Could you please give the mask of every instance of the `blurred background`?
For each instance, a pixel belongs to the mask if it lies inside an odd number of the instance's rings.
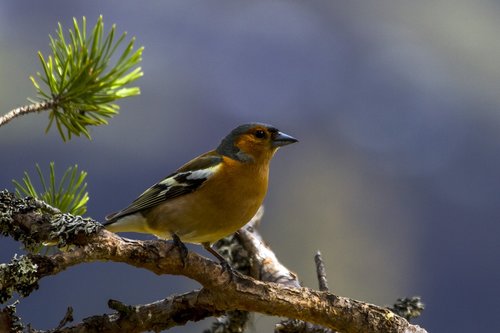
[[[0,109],[2,114],[36,96],[28,77],[41,69],[35,52],[49,53],[48,34],[54,34],[58,22],[69,28],[72,18],[86,16],[91,27],[102,13],[107,29],[115,22],[119,32],[128,31],[145,49],[142,66],[145,74],[138,82],[143,94],[120,102],[121,114],[110,121],[109,126],[92,129],[92,141],[80,137],[64,144],[54,129],[45,135],[48,114],[35,114],[19,118],[0,129],[0,187],[12,189],[11,178],[20,179],[25,170],[34,175],[37,161],[46,171],[51,160],[61,173],[73,163],[87,171],[90,196],[88,215],[102,221],[105,214],[124,207],[145,189],[194,156],[215,147],[234,126],[251,121],[267,122],[300,139],[300,143],[280,150],[273,161],[262,233],[284,264],[299,275],[305,286],[317,288],[313,256],[318,249],[324,254],[331,289],[336,294],[388,306],[399,297],[421,295],[427,307],[416,323],[433,332],[499,332],[500,290],[500,92],[500,3],[496,1],[306,1],[70,1],[18,1],[0,2]],[[41,281],[40,289],[19,303],[18,314],[37,329],[55,328],[69,305],[74,307],[76,320],[111,311],[105,306],[109,297],[131,304],[147,303],[198,287],[196,283],[181,277],[157,276],[119,263],[83,264]],[[4,263],[21,251],[18,243],[6,238],[0,238],[0,258]],[[256,315],[251,331],[268,333],[279,319]],[[199,332],[210,325],[210,320],[170,330],[174,332]],[[191,247],[206,256],[200,246]]]

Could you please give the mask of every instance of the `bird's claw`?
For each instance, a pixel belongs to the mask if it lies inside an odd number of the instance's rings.
[[[226,260],[223,260],[219,262],[222,267],[224,273],[225,270],[229,275],[229,282],[232,282],[237,272],[236,272]]]
[[[214,249],[211,247],[210,243],[202,243],[202,244],[204,248],[218,259],[221,266],[222,266],[223,272],[226,271],[229,275],[229,282],[233,281],[233,279],[237,272],[233,269],[225,258],[219,253]]]
[[[172,238],[174,247],[178,250],[181,261],[182,262],[182,266],[185,267],[186,261],[186,259],[188,255],[188,250],[186,246],[180,239],[176,234],[172,234]]]

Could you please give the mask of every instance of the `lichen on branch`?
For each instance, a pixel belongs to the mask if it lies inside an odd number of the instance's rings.
[[[38,289],[38,276],[37,271],[38,267],[28,256],[18,256],[16,254],[9,264],[0,264],[0,303],[4,303],[12,297],[15,292],[24,297],[28,296],[34,290]]]

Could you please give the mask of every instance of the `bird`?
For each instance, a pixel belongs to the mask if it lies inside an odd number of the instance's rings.
[[[174,243],[181,246],[183,253],[188,254],[184,242],[200,244],[223,263],[227,264],[222,256],[212,248],[212,244],[221,239],[236,232],[252,218],[262,204],[268,189],[269,167],[271,159],[279,148],[299,141],[270,125],[262,123],[246,123],[235,128],[223,138],[218,147],[191,160],[166,177],[147,189],[126,208],[106,216],[105,229],[114,232],[134,232],[151,234],[166,240],[172,239]]]

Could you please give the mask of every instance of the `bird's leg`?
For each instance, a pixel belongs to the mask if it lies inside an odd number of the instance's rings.
[[[174,247],[178,249],[181,259],[183,267],[185,267],[185,260],[188,254],[188,250],[186,246],[175,233],[172,233],[172,238],[174,246]]]
[[[209,252],[213,255],[219,260],[221,264],[223,263],[227,265],[229,265],[228,264],[225,258],[221,255],[215,250],[211,247],[210,243],[206,242],[205,242],[201,244],[203,245],[203,247]]]
[[[234,272],[232,268],[225,258],[215,250],[212,248],[209,242],[205,242],[201,244],[206,250],[216,257],[219,261],[224,270],[225,270],[230,274],[231,278],[231,280],[234,273]]]

